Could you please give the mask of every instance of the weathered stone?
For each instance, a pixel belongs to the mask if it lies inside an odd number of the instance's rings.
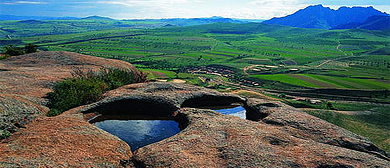
[[[66,115],[35,120],[24,129],[14,134],[0,144],[0,167],[25,167],[119,167],[122,160],[130,160],[132,155],[129,146],[118,138],[90,124],[84,120],[80,114],[76,115]]]
[[[0,131],[4,130],[8,131],[12,133],[17,131],[25,125],[32,121],[35,118],[44,114],[48,111],[48,108],[30,101],[21,96],[14,95],[8,94],[0,94]]]
[[[365,152],[370,153],[376,155],[381,158],[389,160],[389,156],[387,156],[386,152],[380,149],[367,139],[357,135],[349,131],[332,124],[320,119],[310,115],[299,111],[289,106],[279,102],[268,101],[264,100],[254,99],[248,99],[248,109],[254,109],[258,110],[257,114],[267,114],[260,120],[266,123],[281,126],[285,128],[286,132],[292,133],[294,136],[305,139],[310,139],[318,142],[342,147]]]
[[[388,167],[389,162],[371,154],[332,145],[317,142],[311,139],[304,139],[297,137],[293,134],[285,131],[285,128],[260,122],[254,122],[236,117],[223,115],[209,110],[192,109],[184,108],[178,111],[179,115],[186,117],[189,123],[187,127],[177,135],[154,144],[146,146],[135,151],[134,157],[137,162],[146,167],[319,167],[327,165],[331,166],[360,167]]]
[[[146,115],[168,116],[172,116],[175,111],[182,107],[195,107],[217,105],[229,105],[232,103],[244,103],[246,100],[236,95],[226,93],[222,93],[212,90],[194,86],[181,84],[158,82],[156,83],[147,83],[127,85],[112,91],[108,92],[103,96],[107,97],[98,102],[85,106],[81,111],[77,111],[78,109],[71,110],[66,113],[75,113],[79,112],[86,113],[97,112],[103,114],[115,115],[120,114],[141,115],[148,114]]]
[[[28,123],[35,118],[41,116],[45,116],[48,108],[43,106],[48,102],[44,97],[47,93],[51,91],[51,86],[56,82],[65,78],[70,77],[72,72],[77,68],[84,70],[97,70],[102,67],[116,67],[128,69],[135,69],[132,65],[126,62],[95,57],[69,52],[39,52],[18,56],[14,56],[0,61],[0,131],[5,130],[12,132],[18,131],[20,127],[24,127]]]
[[[383,151],[366,139],[327,122],[299,111],[283,103],[257,99],[250,99],[246,100],[233,94],[226,94],[203,88],[189,85],[166,83],[146,83],[128,85],[106,93],[101,101],[72,109],[56,117],[39,117],[16,133],[9,138],[1,141],[0,146],[0,167],[390,167],[389,159]],[[39,97],[49,92],[48,83],[59,80],[70,75],[70,70],[67,66],[93,67],[97,68],[106,61],[111,63],[126,66],[130,64],[119,61],[115,61],[98,58],[95,62],[92,58],[83,55],[64,52],[45,52],[34,55],[27,55],[26,60],[22,58],[13,58],[9,62],[2,60],[0,64],[7,65],[0,73],[1,77],[5,76],[8,80],[1,80],[1,89],[0,101],[5,102],[0,108],[0,112],[7,114],[14,112],[28,116],[29,114],[38,115],[48,110],[43,107],[45,101]],[[182,129],[180,133],[156,143],[148,145],[137,150],[132,154],[129,146],[122,140],[90,124],[88,120],[98,115],[128,115],[171,118],[179,122]],[[232,103],[242,103],[247,110],[247,120],[237,117],[224,115],[210,110],[196,109],[201,106],[220,105],[226,105]],[[39,70],[46,70],[51,73],[42,73],[43,80],[37,74]],[[58,69],[47,68],[42,64],[54,64]],[[42,58],[44,63],[37,63],[35,57]],[[15,87],[13,86],[12,75],[16,75]],[[52,58],[49,54],[59,54]],[[19,82],[24,78],[26,83]],[[64,68],[65,73],[60,70]]]

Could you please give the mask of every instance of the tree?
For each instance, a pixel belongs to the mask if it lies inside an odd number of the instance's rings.
[[[25,53],[32,53],[37,52],[37,45],[33,44],[26,44],[25,47]]]
[[[331,102],[327,102],[327,104],[326,104],[328,109],[334,110],[332,109],[334,109],[332,103]]]
[[[15,56],[24,54],[24,52],[21,48],[17,47],[14,47],[13,45],[9,45],[5,47],[5,54],[12,56]]]

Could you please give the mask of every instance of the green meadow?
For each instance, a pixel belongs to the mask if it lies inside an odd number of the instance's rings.
[[[211,66],[222,66],[235,72],[231,82],[253,80],[259,83],[259,87],[267,88],[274,82],[278,83],[271,89],[287,89],[306,88],[319,89],[324,88],[366,90],[382,90],[390,88],[390,56],[390,31],[348,30],[330,30],[306,29],[256,23],[218,23],[202,25],[181,27],[177,26],[169,27],[162,27],[163,24],[153,20],[137,21],[120,21],[101,19],[86,19],[82,20],[32,21],[0,21],[1,33],[0,44],[4,46],[10,44],[21,46],[27,43],[33,43],[39,46],[41,50],[59,50],[76,52],[101,57],[125,60],[134,64],[135,66],[149,70],[153,69],[152,78],[172,78],[177,77],[170,72],[188,73],[187,70],[192,67]]]

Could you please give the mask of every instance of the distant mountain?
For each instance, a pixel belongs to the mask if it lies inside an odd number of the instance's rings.
[[[48,23],[43,21],[37,20],[21,20],[23,21],[18,21],[18,23],[22,23],[33,24],[41,24]]]
[[[334,28],[338,26],[353,23],[361,23],[365,21],[372,16],[390,16],[383,12],[377,10],[372,7],[341,7],[337,10],[334,10],[328,7],[324,7],[321,5],[316,5],[314,6],[310,6],[300,10],[293,14],[285,17],[275,18],[262,22],[268,24],[273,24],[305,28],[330,29]]]
[[[155,21],[167,23],[171,25],[180,26],[190,26],[207,24],[214,23],[245,23],[242,21],[229,18],[226,18],[215,16],[208,18],[181,18],[163,19],[156,19],[152,21]]]
[[[208,18],[180,18],[160,19],[142,19],[124,20],[125,21],[143,22],[147,21],[152,22],[159,22],[169,26],[191,26],[207,24],[216,23],[246,23],[243,21],[241,21],[237,19],[226,18],[215,16]]]
[[[377,30],[390,30],[390,16],[376,15],[377,16],[372,16],[367,19],[366,21],[359,23],[354,22],[340,25],[333,28],[334,29],[358,29]]]
[[[83,20],[111,20],[109,21],[116,20],[108,17],[94,16],[88,16],[90,17],[80,18]]]
[[[23,16],[7,15],[0,15],[0,20],[75,20],[80,18],[72,17],[52,17],[36,16]]]
[[[266,20],[262,19],[235,19],[233,20],[237,20],[245,22],[253,22],[260,23]]]

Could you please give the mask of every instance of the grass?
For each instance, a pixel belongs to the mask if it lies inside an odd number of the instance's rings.
[[[319,81],[332,84],[333,85],[337,86],[337,88],[357,89],[390,89],[390,84],[378,81],[371,79],[360,79],[344,77],[337,77],[331,76],[317,75],[307,74],[304,76],[308,76],[313,78]]]
[[[274,75],[252,75],[252,77],[268,80],[275,81],[277,81],[294,85],[306,87],[319,88],[319,86],[305,81],[304,80],[300,80],[294,77],[284,74],[276,74]]]
[[[1,133],[0,136],[0,140],[3,139],[5,139],[11,136],[11,133],[9,131],[5,130],[1,130],[0,133]]]
[[[170,78],[168,79],[176,78],[176,73],[172,71],[161,70],[155,69],[148,69],[140,68],[140,70],[145,71],[143,72],[149,73],[149,77],[152,79],[165,79]]]
[[[5,55],[1,55],[0,53],[0,60],[2,60],[8,58],[10,56]]]
[[[147,20],[138,22],[130,21],[122,21],[98,20],[89,19],[74,21],[50,21],[26,23],[9,21],[0,23],[4,30],[12,30],[14,43],[36,43],[41,49],[70,51],[107,58],[119,59],[140,65],[149,72],[153,78],[177,78],[171,71],[182,70],[183,73],[189,67],[195,67],[213,65],[222,65],[236,69],[238,77],[249,79],[254,78],[279,82],[274,88],[292,88],[288,85],[310,88],[333,88],[365,90],[369,89],[378,90],[390,88],[390,79],[387,74],[389,70],[388,46],[389,40],[387,32],[363,30],[323,30],[295,28],[257,23],[236,24],[232,23],[219,23],[195,26],[152,29],[130,29],[134,26],[159,24],[159,21]],[[249,71],[250,75],[244,75],[241,71],[250,65],[272,65],[280,67],[264,72]],[[7,44],[12,41],[3,37],[1,44]],[[58,31],[53,31],[53,25],[59,26]],[[130,27],[117,27],[119,23]],[[299,72],[291,72],[290,69],[299,69]],[[324,62],[329,62],[319,67],[317,66]],[[341,51],[336,48],[340,44]],[[71,27],[65,30],[66,25]]]
[[[350,131],[368,138],[374,143],[386,151],[390,153],[390,112],[388,111],[388,107],[377,107],[373,109],[374,113],[372,114],[352,115],[348,115],[340,113],[329,111],[307,111],[307,113],[325,120],[329,122],[344,128]]]
[[[304,101],[288,100],[284,100],[285,103],[297,108],[311,108],[314,110],[304,110],[309,114],[317,117],[339,126],[362,136],[369,138],[372,142],[388,152],[390,152],[390,113],[388,105],[384,105],[369,103],[360,103],[356,102],[354,103],[350,102],[324,101],[320,104],[311,104],[308,102]],[[337,111],[348,111],[352,114],[346,114]],[[331,109],[329,108],[328,103],[331,103]]]

